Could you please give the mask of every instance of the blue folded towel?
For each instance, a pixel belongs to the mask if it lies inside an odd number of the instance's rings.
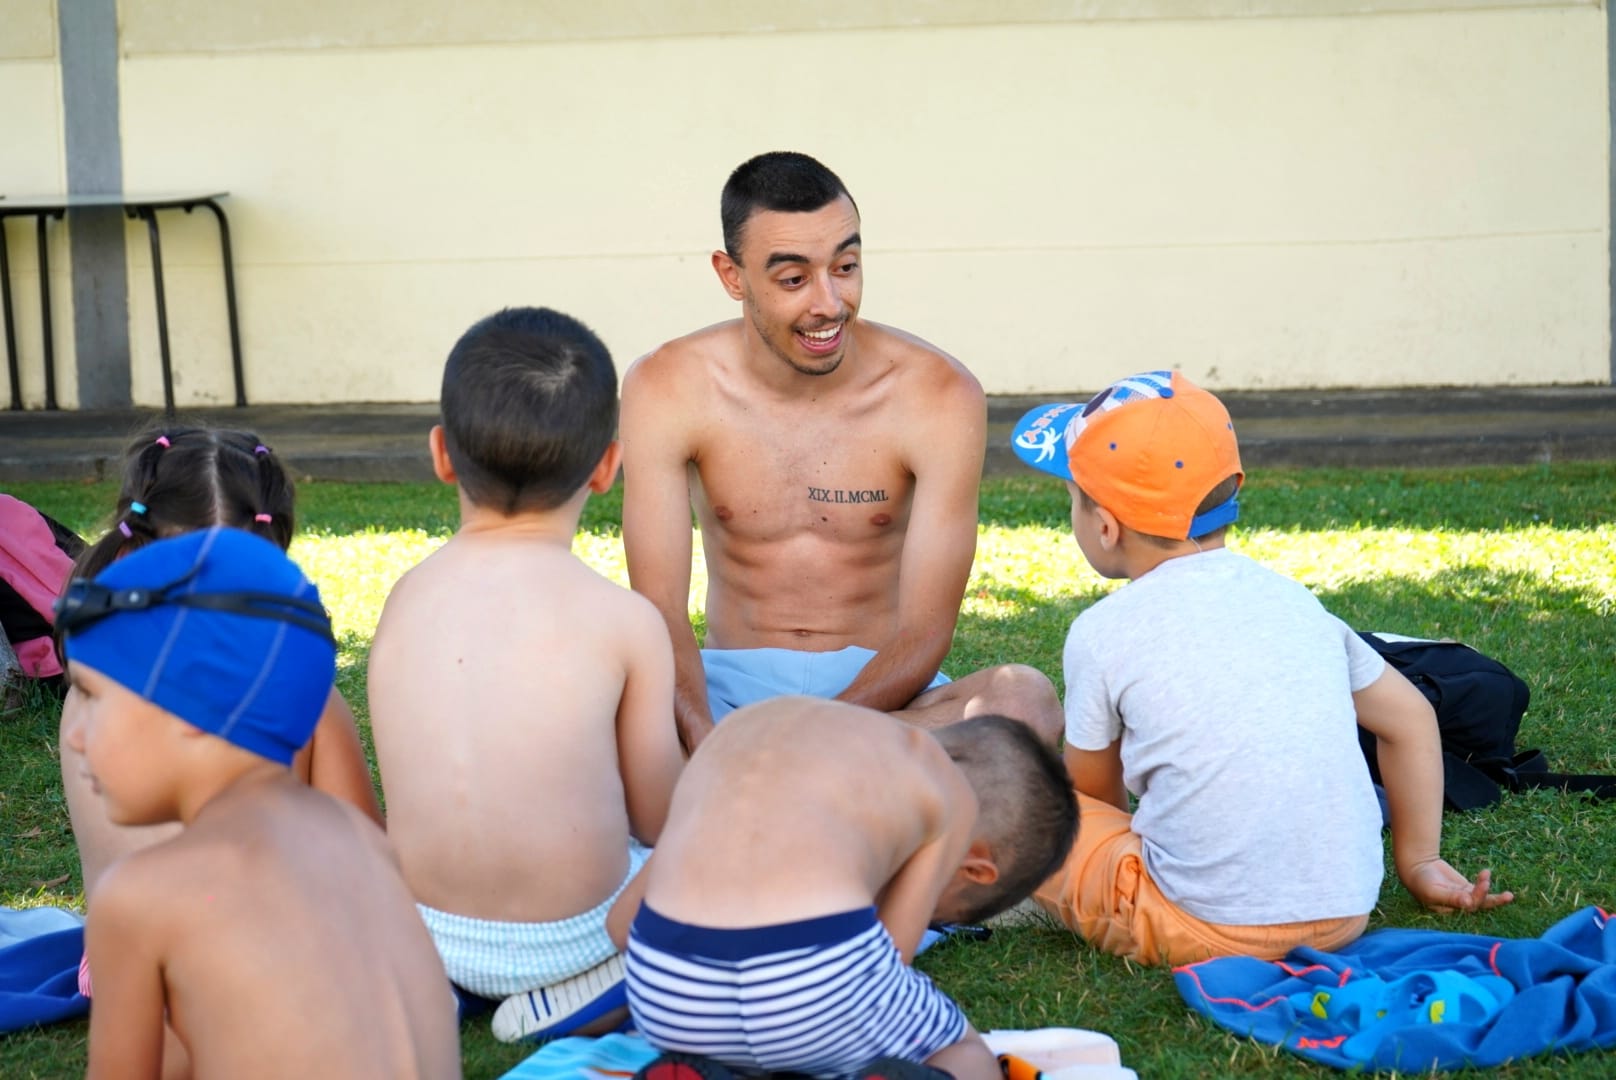
[[[81,917],[69,911],[50,908],[16,910],[0,908],[0,1032],[15,1031],[87,1015],[90,1001],[78,993],[78,967],[85,948]]]
[[[1300,1056],[1344,1069],[1397,1070],[1412,1074],[1465,1067],[1488,1067],[1546,1052],[1568,1052],[1616,1046],[1616,934],[1605,911],[1589,906],[1561,920],[1537,939],[1510,939],[1439,931],[1390,929],[1372,932],[1338,954],[1298,947],[1279,963],[1247,957],[1223,957],[1178,967],[1174,973],[1177,989],[1189,1006],[1228,1030],[1283,1047]]]

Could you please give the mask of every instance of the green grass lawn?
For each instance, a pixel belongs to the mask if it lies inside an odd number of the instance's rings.
[[[1534,697],[1519,743],[1543,748],[1560,771],[1616,773],[1616,463],[1431,471],[1277,471],[1252,478],[1232,546],[1306,583],[1335,612],[1357,628],[1463,640],[1509,663],[1532,687]],[[1189,1013],[1167,975],[1095,953],[1061,927],[1039,922],[999,929],[989,943],[945,943],[919,961],[981,1027],[1080,1026],[1111,1033],[1142,1078],[1329,1076],[1330,1071],[1226,1034]],[[1466,872],[1492,866],[1499,886],[1516,892],[1516,904],[1488,915],[1440,917],[1419,911],[1390,874],[1370,926],[1434,927],[1507,936],[1535,936],[1578,906],[1616,904],[1616,807],[1573,796],[1535,792],[1511,797],[1490,811],[1447,819],[1444,853]],[[983,488],[979,551],[948,668],[958,673],[1009,660],[1033,664],[1059,681],[1061,646],[1071,618],[1113,586],[1088,571],[1067,531],[1067,502],[1060,484],[1030,477],[990,480]],[[364,719],[364,669],[372,630],[391,582],[449,535],[457,514],[451,489],[427,486],[308,484],[299,491],[300,534],[292,553],[321,586],[342,640],[340,686]],[[0,719],[0,904],[81,906],[81,882],[58,779],[55,708],[40,702]],[[84,1067],[86,1025],[75,1023],[0,1038],[0,1076],[77,1076]],[[97,534],[114,494],[106,485],[18,485],[10,491],[86,534]],[[590,505],[575,549],[602,573],[625,583],[616,491]],[[1607,1077],[1616,1074],[1616,1052],[1534,1060],[1497,1071],[1507,1077]],[[468,1078],[497,1076],[525,1053],[494,1042],[483,1024],[468,1024],[462,1031]]]

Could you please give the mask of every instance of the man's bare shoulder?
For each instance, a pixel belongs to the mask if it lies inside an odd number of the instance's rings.
[[[660,394],[700,385],[701,379],[713,366],[729,363],[740,356],[742,344],[742,325],[739,319],[711,325],[669,341],[635,360],[624,373],[622,389],[625,400],[640,394]]]
[[[907,394],[919,397],[928,411],[939,408],[985,409],[985,396],[979,381],[963,362],[935,345],[909,332],[885,324],[859,320],[859,348],[868,356],[890,365],[902,380]]]

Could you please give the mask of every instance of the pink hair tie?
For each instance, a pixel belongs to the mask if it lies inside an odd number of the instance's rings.
[[[170,447],[171,443],[169,439],[166,435],[160,435],[155,440],[156,444],[166,449]]]
[[[266,513],[259,513],[254,518],[255,522],[264,523],[271,523],[273,519],[271,515]]]
[[[271,452],[269,448],[261,443],[255,446],[254,451],[255,455],[262,456],[266,456]]]
[[[127,539],[132,539],[132,531],[129,525],[126,521],[120,521],[117,527],[119,532]]]

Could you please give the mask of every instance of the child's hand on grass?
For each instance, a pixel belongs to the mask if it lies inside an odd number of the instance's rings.
[[[1514,899],[1512,892],[1491,893],[1491,870],[1482,870],[1473,883],[1439,857],[1415,865],[1401,875],[1405,887],[1425,908],[1444,913],[1459,911],[1473,912],[1489,910],[1510,902]]]

